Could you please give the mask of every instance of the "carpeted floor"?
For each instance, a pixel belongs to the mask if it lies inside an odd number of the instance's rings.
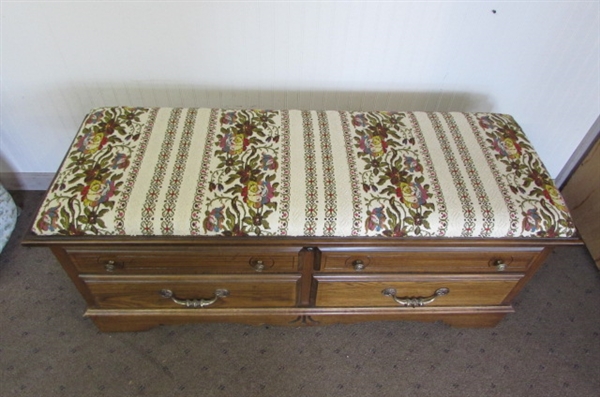
[[[48,249],[22,247],[20,241],[42,196],[42,192],[13,192],[14,199],[23,209],[17,228],[0,257],[0,396],[345,396],[600,396],[600,275],[584,247],[558,248],[516,300],[516,313],[509,315],[494,329],[456,329],[437,323],[386,322],[301,328],[259,327],[226,324],[161,327],[147,332],[100,334],[90,320],[83,318],[84,302]]]

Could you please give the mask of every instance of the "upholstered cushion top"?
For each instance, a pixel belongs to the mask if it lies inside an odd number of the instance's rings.
[[[33,231],[40,235],[130,235],[325,236],[450,237],[570,237],[576,232],[563,200],[536,153],[512,116],[487,113],[369,112],[273,110],[236,110],[189,108],[140,108],[112,107],[92,110],[84,121],[40,209]]]

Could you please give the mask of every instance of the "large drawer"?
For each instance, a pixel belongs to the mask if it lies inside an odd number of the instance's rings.
[[[366,247],[362,248],[342,249],[321,249],[320,272],[339,272],[416,273],[470,273],[525,272],[544,248],[533,247],[517,248],[489,248],[485,247],[469,248],[423,248],[387,249],[379,248],[375,251],[371,248]]]
[[[196,248],[192,247],[155,247],[139,247],[113,248],[107,249],[92,247],[73,247],[66,250],[70,258],[80,273],[105,274],[109,273],[120,274],[158,274],[239,273],[277,273],[296,272],[298,268],[298,254],[301,248],[275,248],[267,250],[263,248],[241,247],[221,247],[217,248],[209,247]]]
[[[213,308],[282,307],[295,307],[298,297],[298,287],[300,275],[252,275],[240,277],[226,275],[188,276],[116,276],[88,275],[81,277],[93,296],[95,307],[107,309],[120,309],[195,308],[201,310]],[[205,307],[199,307],[201,301],[205,301]],[[216,291],[226,291],[226,293],[220,293]],[[214,303],[206,302],[214,299]]]
[[[428,306],[473,306],[500,305],[522,277],[517,274],[504,274],[500,275],[413,275],[399,276],[365,275],[360,277],[345,275],[325,275],[316,277],[317,282],[316,307],[376,307],[399,306],[420,306],[419,302]],[[402,303],[397,303],[393,296],[406,302]]]

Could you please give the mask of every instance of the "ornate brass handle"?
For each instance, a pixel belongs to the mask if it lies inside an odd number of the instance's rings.
[[[396,302],[402,306],[419,307],[426,305],[433,302],[437,297],[449,294],[450,290],[445,287],[436,290],[433,295],[426,297],[396,297],[397,291],[393,288],[388,288],[383,290],[382,293],[385,296],[389,296],[393,298]]]
[[[229,296],[229,291],[226,289],[216,289],[213,298],[207,299],[180,299],[174,296],[174,294],[171,290],[165,289],[160,290],[160,294],[163,298],[170,299],[177,304],[183,306],[191,308],[203,308],[211,305],[215,303],[219,298],[223,298]]]
[[[366,266],[363,261],[359,259],[360,260],[354,260],[352,264],[355,271],[363,271],[366,267]]]

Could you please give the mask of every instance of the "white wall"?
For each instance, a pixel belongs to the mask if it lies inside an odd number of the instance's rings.
[[[80,2],[2,2],[2,94],[0,150],[0,172],[55,172],[85,113],[91,108],[105,105],[360,109],[492,111],[512,114],[526,131],[553,176],[558,174],[600,113],[599,28],[599,1],[577,2],[284,2]]]

